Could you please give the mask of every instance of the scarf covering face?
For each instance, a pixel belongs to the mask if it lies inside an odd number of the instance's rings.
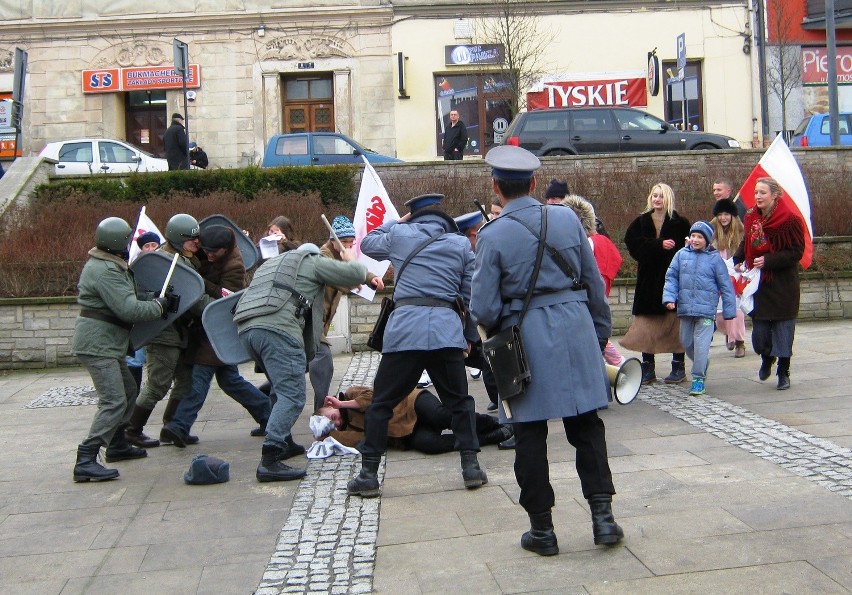
[[[763,216],[756,206],[747,211],[745,218],[744,244],[746,263],[749,269],[753,269],[754,259],[767,254],[790,249],[796,249],[804,246],[804,232],[800,218],[795,215],[790,207],[786,196],[781,196],[776,201],[774,207],[768,216]],[[763,280],[771,280],[771,272],[763,268],[761,273]]]

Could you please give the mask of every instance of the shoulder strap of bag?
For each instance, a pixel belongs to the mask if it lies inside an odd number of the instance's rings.
[[[402,273],[409,263],[416,255],[430,244],[445,234],[445,232],[441,232],[431,237],[417,246],[414,251],[411,252],[400,267],[398,273],[397,271],[394,289],[394,293]]]
[[[522,323],[526,313],[534,291],[543,258],[544,248],[546,243],[540,236],[539,239],[536,260],[531,279],[524,301],[522,309],[519,315],[518,328]],[[546,238],[547,222],[547,209],[543,206],[541,209],[541,235]]]
[[[559,251],[542,239],[545,235],[545,231],[540,235],[529,225],[523,221],[510,215],[506,215],[502,217],[514,220],[520,223],[546,247],[550,256],[551,256],[557,265],[563,272],[567,276],[572,280],[572,289],[576,290],[585,289],[585,285],[578,279],[575,272]],[[546,210],[546,206],[542,206],[542,210]]]

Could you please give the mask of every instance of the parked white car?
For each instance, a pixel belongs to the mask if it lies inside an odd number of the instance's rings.
[[[120,173],[162,171],[168,171],[168,164],[166,160],[155,157],[122,141],[111,139],[75,139],[47,144],[39,155],[57,160],[54,171],[58,175],[88,175],[100,173]]]

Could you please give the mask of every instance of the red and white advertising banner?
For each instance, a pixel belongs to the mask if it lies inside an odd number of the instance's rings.
[[[807,85],[827,85],[828,65],[828,53],[826,47],[802,47],[802,84]],[[852,46],[837,46],[836,51],[836,58],[837,80],[838,84],[852,84]]]
[[[619,106],[632,107],[644,107],[648,106],[646,75],[642,70],[628,73],[572,75],[549,77],[539,82],[527,94],[527,110],[571,107]]]
[[[182,88],[183,82],[181,75],[170,65],[164,66],[146,67],[112,68],[93,70],[84,70],[82,74],[82,87],[84,93],[98,93],[127,91]],[[187,89],[200,88],[200,66],[196,64],[191,64],[187,73]]]

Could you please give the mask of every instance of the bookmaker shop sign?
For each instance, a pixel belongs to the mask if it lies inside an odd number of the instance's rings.
[[[183,84],[182,76],[173,67],[167,66],[160,67],[142,67],[112,68],[83,71],[82,83],[83,93],[97,93],[182,88]],[[189,67],[186,84],[187,88],[200,88],[200,65],[194,64]]]

